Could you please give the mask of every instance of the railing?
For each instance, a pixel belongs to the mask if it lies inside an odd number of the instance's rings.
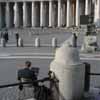
[[[0,100],[26,100],[30,98],[34,98],[34,92],[34,88],[30,87],[32,88],[27,87],[23,87],[23,88],[22,92],[19,88],[20,85],[29,84],[35,83],[35,82],[39,83],[42,82],[42,83],[46,81],[49,81],[49,78],[48,77],[40,80],[27,82],[16,83],[3,85],[0,85]],[[42,92],[44,91],[42,91],[44,87],[44,85],[39,86],[37,89],[39,90],[35,91],[36,93],[37,91],[40,96],[41,97],[37,97],[40,99],[38,100],[47,100],[47,94],[44,94],[46,95],[40,93],[41,94],[39,94],[40,90]],[[45,99],[43,99],[43,96],[44,95],[44,98]]]

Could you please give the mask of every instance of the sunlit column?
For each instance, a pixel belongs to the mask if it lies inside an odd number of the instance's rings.
[[[79,4],[79,0],[76,0],[76,26],[79,26],[80,22],[80,13]]]
[[[27,27],[28,23],[28,19],[27,8],[27,3],[25,2],[23,2],[23,26],[26,27]]]
[[[53,5],[52,7],[52,1],[49,1],[49,27],[53,26],[52,25],[52,11],[53,13],[52,9]]]
[[[43,9],[44,7],[43,8],[44,5],[42,0],[40,3],[40,26],[44,26],[44,17],[43,19],[44,15]]]
[[[32,27],[35,27],[35,23],[36,25],[35,20],[36,22],[35,17],[35,12],[36,14],[35,7],[35,2],[33,0],[32,5]]]
[[[61,0],[58,0],[58,27],[62,26],[61,25]]]
[[[70,4],[70,0],[67,0],[67,27],[71,26],[70,25],[70,7],[71,9]]]
[[[100,19],[100,0],[97,0],[97,19]]]
[[[89,15],[89,0],[85,0],[85,15]]]
[[[20,25],[19,12],[18,4],[19,3],[15,2],[14,9],[14,21],[15,27],[19,27]]]

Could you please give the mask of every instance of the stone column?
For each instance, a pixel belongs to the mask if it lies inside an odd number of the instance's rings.
[[[11,24],[11,23],[10,16],[11,18],[10,13],[10,3],[8,1],[6,4],[6,27],[9,28],[10,28]]]
[[[76,26],[79,26],[80,22],[80,10],[79,7],[80,9],[79,4],[79,0],[76,0]]]
[[[94,1],[94,22],[96,22],[97,16],[97,3],[98,2]]]
[[[19,13],[18,2],[15,2],[14,9],[14,21],[15,27],[19,27],[20,26]]]
[[[27,3],[25,2],[23,2],[23,26],[26,27],[27,27],[28,21],[27,8]]]
[[[1,29],[3,25],[2,18],[2,11],[1,2],[0,5],[0,29]]]
[[[44,6],[43,8],[44,5],[42,0],[40,3],[40,26],[44,26],[44,17],[43,19],[44,15],[44,11],[43,13],[44,8],[43,10]]]
[[[97,0],[97,21],[99,19],[100,21],[100,0]]]
[[[66,22],[67,20],[67,25],[65,26],[69,27],[70,25],[70,8],[71,10],[70,4],[70,0],[67,0],[67,18]]]
[[[85,0],[85,15],[89,15],[89,0]]]
[[[52,27],[52,9],[53,5],[52,7],[52,1],[49,1],[49,27]]]
[[[36,25],[36,20],[35,16],[36,12],[35,6],[35,2],[33,0],[32,5],[32,27],[35,27]]]
[[[61,25],[61,0],[58,0],[58,27],[62,26]]]
[[[64,3],[63,2],[62,6],[61,10],[62,8],[61,13],[61,24],[64,28],[66,24],[66,3]]]

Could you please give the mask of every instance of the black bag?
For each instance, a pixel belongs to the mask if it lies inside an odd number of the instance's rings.
[[[44,86],[40,86],[36,87],[35,91],[34,92],[34,96],[36,100],[49,100],[49,98],[51,94],[51,90],[47,87],[43,85]]]

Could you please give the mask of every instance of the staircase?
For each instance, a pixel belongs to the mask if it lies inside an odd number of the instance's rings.
[[[69,31],[67,28],[10,28],[12,29],[8,29],[8,32],[11,34],[13,34],[17,32],[20,34],[28,35],[27,34],[29,35],[30,34],[52,34],[57,33],[55,34],[59,33],[63,33],[61,32],[65,33]],[[3,30],[5,31],[4,28]],[[1,29],[1,31],[2,31],[2,30]]]

